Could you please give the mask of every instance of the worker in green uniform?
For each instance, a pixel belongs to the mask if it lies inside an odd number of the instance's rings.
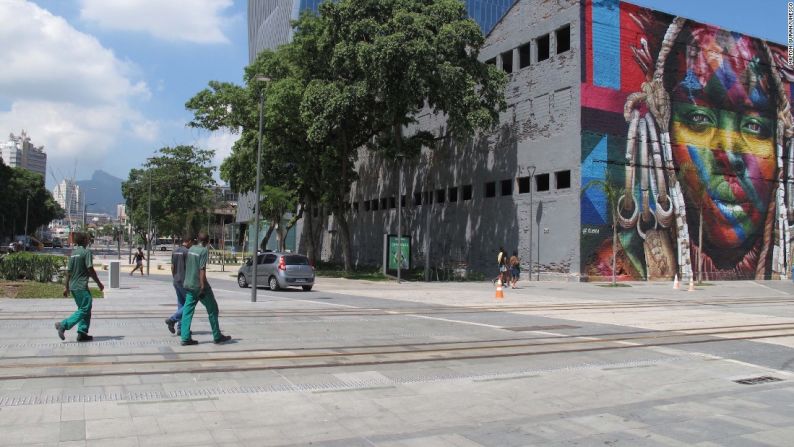
[[[212,332],[214,343],[219,344],[231,341],[231,336],[222,334],[219,327],[218,317],[219,311],[213,292],[206,278],[206,266],[208,258],[208,249],[206,248],[209,238],[206,233],[202,232],[198,236],[199,245],[193,245],[188,252],[185,268],[185,275],[183,283],[186,294],[181,323],[181,342],[182,346],[199,344],[196,340],[191,338],[191,324],[196,305],[199,300],[207,311]]]
[[[78,331],[77,342],[93,341],[93,337],[88,334],[90,325],[92,306],[92,297],[88,287],[88,281],[89,277],[95,281],[100,291],[105,289],[93,267],[92,253],[87,248],[88,238],[85,233],[75,233],[74,240],[77,247],[73,249],[68,261],[68,265],[63,296],[67,298],[70,292],[79,308],[69,317],[60,322],[55,323],[55,327],[61,340],[65,340],[65,332],[76,325]]]

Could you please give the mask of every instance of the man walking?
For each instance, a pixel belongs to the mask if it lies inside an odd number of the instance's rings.
[[[85,233],[75,233],[74,240],[77,247],[72,250],[68,263],[63,296],[67,297],[71,293],[78,307],[72,315],[63,321],[55,323],[55,327],[61,340],[65,340],[65,332],[76,325],[78,326],[77,342],[83,342],[93,341],[93,337],[88,334],[90,325],[92,306],[92,297],[88,287],[88,277],[93,278],[101,292],[104,288],[93,267],[92,253],[86,249],[88,239]]]
[[[177,297],[177,311],[165,321],[169,331],[174,335],[178,330],[181,335],[181,323],[183,308],[186,298],[186,293],[184,286],[186,259],[188,251],[192,245],[192,239],[188,236],[182,237],[182,245],[173,250],[171,260],[171,271],[173,279],[173,283]]]
[[[191,338],[191,324],[196,305],[199,300],[206,309],[212,331],[214,343],[219,344],[231,341],[231,336],[222,334],[219,327],[218,316],[219,310],[212,290],[206,278],[206,267],[208,256],[207,244],[209,239],[207,233],[201,232],[197,237],[199,245],[192,246],[188,251],[186,262],[184,285],[186,292],[186,298],[183,310],[181,326],[181,342],[182,346],[199,344],[196,340]]]

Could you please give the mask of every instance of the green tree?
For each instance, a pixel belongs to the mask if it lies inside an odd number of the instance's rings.
[[[404,135],[405,127],[415,122],[415,115],[424,108],[448,116],[448,128],[460,138],[466,138],[474,131],[492,126],[498,119],[498,113],[504,106],[505,74],[476,60],[484,40],[479,27],[467,17],[462,3],[457,0],[344,0],[322,3],[319,15],[304,13],[296,23],[293,41],[273,51],[265,51],[245,70],[245,87],[214,81],[185,105],[196,114],[190,125],[214,130],[225,128],[242,132],[220,174],[237,191],[253,190],[258,134],[258,100],[262,94],[266,99],[262,169],[268,185],[295,192],[301,210],[328,207],[336,218],[346,271],[351,267],[350,229],[347,216],[350,188],[358,178],[356,163],[360,149],[370,146],[391,155],[413,156],[433,142],[434,136],[426,132]],[[304,212],[308,256],[315,258],[315,235],[319,227],[312,212]],[[259,75],[270,78],[269,83],[258,80]]]
[[[25,233],[25,223],[27,215],[27,230],[30,234],[37,228],[47,224],[53,220],[64,218],[64,210],[59,206],[45,186],[44,179],[41,175],[22,168],[14,168],[7,166],[0,159],[0,207],[3,211],[0,220],[0,237],[12,237],[16,235]]]
[[[195,233],[207,219],[208,213],[212,213],[212,187],[216,185],[213,176],[214,168],[211,164],[214,152],[210,150],[203,150],[190,146],[181,145],[174,147],[165,147],[159,150],[160,155],[150,158],[143,169],[132,169],[127,180],[122,185],[122,191],[135,232],[147,243],[153,235],[148,234],[149,204],[151,202],[151,212],[152,228],[156,227],[160,235],[175,235],[185,233]]]
[[[585,191],[591,188],[597,188],[602,190],[606,196],[607,202],[608,212],[612,222],[612,228],[613,232],[612,241],[612,254],[611,259],[612,281],[612,286],[616,286],[616,266],[618,235],[618,225],[617,220],[618,216],[616,212],[619,199],[626,192],[625,187],[615,180],[608,169],[604,180],[591,180],[586,184],[582,188],[581,194],[584,195]],[[630,212],[633,210],[626,210]],[[633,206],[637,206],[635,203]]]
[[[338,224],[346,271],[351,267],[350,231],[347,216],[350,187],[358,178],[355,166],[359,148],[366,146],[383,151],[389,156],[417,156],[423,147],[432,147],[435,137],[427,131],[404,135],[406,127],[416,122],[416,117],[422,109],[446,116],[448,132],[461,139],[468,138],[474,131],[487,129],[498,123],[498,114],[505,106],[503,91],[506,80],[504,73],[477,60],[484,39],[478,25],[467,16],[463,3],[456,0],[343,0],[321,4],[319,18],[304,14],[298,22],[294,43],[295,51],[312,64],[308,72],[312,78],[304,94],[301,113],[310,143],[323,148],[322,154],[327,157],[321,168],[327,170],[324,200],[330,207]]]

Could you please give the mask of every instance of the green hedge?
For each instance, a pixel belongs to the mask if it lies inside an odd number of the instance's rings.
[[[62,256],[48,255],[41,255],[23,252],[10,254],[0,257],[0,278],[7,280],[31,280],[39,282],[56,282],[60,280],[59,278],[66,266],[66,258]]]

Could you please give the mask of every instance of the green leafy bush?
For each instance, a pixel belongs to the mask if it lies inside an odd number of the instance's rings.
[[[0,257],[0,278],[7,280],[31,280],[39,282],[49,282],[58,281],[59,277],[62,273],[66,266],[66,258],[62,256],[48,255],[41,255],[23,252],[10,254]]]

